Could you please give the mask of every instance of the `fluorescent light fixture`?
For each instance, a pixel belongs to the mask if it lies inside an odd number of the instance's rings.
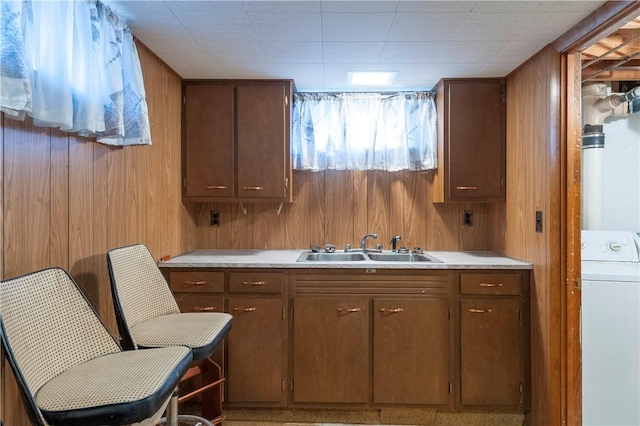
[[[368,86],[387,86],[392,83],[398,71],[349,71],[348,74],[347,83],[351,85]]]

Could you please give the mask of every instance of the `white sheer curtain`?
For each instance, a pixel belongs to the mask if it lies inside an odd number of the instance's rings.
[[[108,7],[99,1],[80,0],[74,1],[45,1],[33,0],[9,1],[1,0],[2,30],[0,34],[0,108],[7,117],[23,120],[29,114],[36,126],[57,127],[64,131],[77,132],[82,136],[96,137],[98,142],[113,145],[151,144],[146,98],[139,59],[132,34],[123,21]]]
[[[294,97],[293,109],[292,152],[295,169],[316,171],[328,169],[341,170],[386,170],[390,171],[409,170],[428,170],[437,168],[437,153],[436,113],[434,94],[427,92],[401,92],[392,94],[370,93],[297,93]]]

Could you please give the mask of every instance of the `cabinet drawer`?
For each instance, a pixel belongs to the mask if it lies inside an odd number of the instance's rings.
[[[224,301],[223,297],[218,296],[188,293],[174,293],[174,297],[179,307],[181,312],[185,313],[192,312],[224,312]]]
[[[222,293],[224,290],[224,272],[190,271],[183,271],[179,272],[170,272],[170,287],[173,292],[179,292],[186,293],[197,292]]]
[[[274,272],[231,272],[229,275],[229,291],[232,293],[282,293],[283,281],[283,274]]]
[[[488,273],[484,274],[476,273],[461,273],[461,286],[460,290],[461,294],[470,294],[479,295],[483,294],[490,295],[519,295],[521,285],[520,278],[520,274],[516,273]]]

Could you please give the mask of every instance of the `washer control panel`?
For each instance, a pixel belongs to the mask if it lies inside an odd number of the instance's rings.
[[[639,262],[639,253],[640,236],[632,232],[608,231],[597,231],[581,230],[581,256],[583,261],[635,262]]]

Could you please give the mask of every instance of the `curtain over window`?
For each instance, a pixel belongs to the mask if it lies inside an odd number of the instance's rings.
[[[318,171],[327,169],[344,170],[386,170],[390,171],[409,170],[419,171],[437,168],[437,152],[436,113],[434,95],[429,92],[402,92],[392,94],[370,93],[298,93],[294,96],[293,111],[292,146],[294,169]]]
[[[123,21],[108,7],[99,1],[41,1],[35,0],[9,1],[1,0],[0,56],[0,108],[7,117],[23,120],[29,114],[36,126],[57,127],[66,132],[78,132],[81,136],[96,137],[99,142],[112,145],[151,144],[151,137],[141,67],[132,34]]]

